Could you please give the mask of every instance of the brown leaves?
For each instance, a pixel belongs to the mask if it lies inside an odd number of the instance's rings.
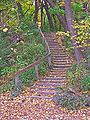
[[[56,106],[52,100],[45,99],[41,99],[33,98],[35,99],[29,98],[35,94],[31,94],[30,89],[28,89],[22,93],[19,97],[13,98],[13,100],[8,99],[10,98],[10,94],[9,93],[3,94],[0,96],[0,119],[3,120],[8,120],[6,119],[15,120],[15,119],[20,120],[24,119],[27,120],[47,120],[45,119],[50,120],[60,120],[61,118],[64,119],[73,119],[73,120],[77,118],[78,119],[80,120],[86,117],[89,118],[89,112],[88,112],[89,110],[70,111],[69,111],[66,109],[59,107],[59,108],[58,110],[58,106]],[[83,115],[84,113],[84,117]]]

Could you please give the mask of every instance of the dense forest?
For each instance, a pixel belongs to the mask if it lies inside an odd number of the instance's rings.
[[[72,57],[73,61],[72,65],[67,71],[67,77],[69,81],[65,87],[59,87],[58,85],[58,90],[62,90],[65,94],[62,99],[60,95],[54,95],[54,101],[60,104],[60,105],[69,109],[76,109],[79,107],[90,107],[90,1],[88,0],[0,0],[0,93],[1,95],[10,91],[11,97],[17,96],[29,87],[31,87],[38,79],[47,74],[47,71],[53,69],[52,58],[52,52],[49,51],[49,47],[47,42],[43,34],[55,34],[57,42],[62,49],[64,48],[67,53]]]

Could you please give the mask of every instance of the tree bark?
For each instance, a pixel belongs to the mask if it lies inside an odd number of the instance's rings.
[[[66,17],[68,28],[72,37],[73,37],[72,43],[74,47],[74,50],[77,62],[79,64],[82,58],[82,55],[79,49],[78,47],[77,49],[77,44],[75,47],[75,42],[76,32],[74,28],[73,27],[73,19],[71,7],[71,0],[65,0],[65,5]]]
[[[48,11],[48,6],[46,1],[44,1],[45,5],[44,6],[48,19],[51,30],[52,29],[54,28],[52,18]]]
[[[55,16],[56,15],[52,15],[54,22],[54,26],[55,30],[58,30],[57,24]]]
[[[38,21],[38,3],[37,5],[38,0],[35,0],[35,14],[34,19],[35,25]]]
[[[41,2],[41,29],[43,29],[43,0]]]
[[[67,25],[65,16],[58,14],[56,14],[57,17],[60,23],[60,25],[61,23],[65,31],[68,31],[68,26]],[[49,7],[53,7],[52,8],[56,6],[54,2],[51,0],[44,0],[46,2],[47,1],[47,3],[51,6]]]

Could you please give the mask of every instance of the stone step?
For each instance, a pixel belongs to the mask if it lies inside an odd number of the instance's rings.
[[[65,83],[36,83],[36,86],[49,86],[47,87],[54,86],[55,87],[65,85]]]
[[[50,71],[62,71],[60,70],[68,71],[69,68],[54,68]]]
[[[57,51],[62,50],[62,48],[49,48],[53,51]]]
[[[53,64],[57,64],[64,65],[71,65],[71,62],[65,61],[52,61]]]
[[[68,56],[63,56],[59,55],[61,56],[51,56],[52,60],[65,60],[69,59]]]
[[[59,80],[54,81],[56,80],[46,80],[48,81],[44,80],[41,80],[40,83],[47,83],[45,84],[50,83],[50,84],[57,83],[55,84],[59,83],[63,84],[61,83],[66,83],[66,80],[61,81]]]
[[[61,50],[53,50],[55,49],[51,50],[50,48],[50,50],[53,56],[54,55],[58,55],[63,53],[63,52],[62,48]]]
[[[64,59],[61,59],[57,60],[53,59],[53,62],[63,62],[61,63],[65,62],[66,63],[70,61],[66,59],[62,60]]]
[[[50,40],[46,41],[49,43],[48,44],[52,46],[53,45],[57,45],[59,44],[55,41]]]
[[[52,77],[56,76],[56,77],[67,77],[67,75],[66,74],[63,74],[62,73],[61,74],[59,73],[59,74],[54,73],[54,74],[50,74],[49,76]],[[48,75],[47,76],[48,76]]]
[[[42,87],[44,88],[40,87],[42,88],[37,88],[35,89],[43,91],[48,90],[53,91],[54,89],[54,91],[58,89],[54,88],[52,88]]]
[[[40,99],[45,99],[52,100],[52,98],[47,96],[41,96],[35,95],[37,96],[31,96],[28,98],[32,98],[35,99],[33,98]]]
[[[64,69],[51,69],[50,72],[66,72],[68,70]]]
[[[58,61],[60,62],[56,61],[52,61],[52,65],[58,65],[56,66],[61,65],[67,65],[65,66],[70,65],[71,67],[72,64],[70,62],[66,63],[68,62],[64,62],[60,61],[62,62]]]
[[[64,76],[60,77],[42,77],[42,80],[65,80],[67,78]]]
[[[60,56],[65,56],[66,54],[61,52],[58,54],[56,53],[51,56],[57,56],[55,57],[62,55]]]
[[[49,47],[49,48],[56,49],[54,48],[60,48],[58,44],[56,43],[48,43]],[[56,47],[56,46],[57,46],[58,47]]]
[[[68,68],[72,65],[53,65],[53,68]]]
[[[46,92],[42,91],[38,91],[37,94],[40,95],[55,95],[56,93],[59,94],[61,92],[55,92],[57,91],[52,92],[48,92],[44,91]]]

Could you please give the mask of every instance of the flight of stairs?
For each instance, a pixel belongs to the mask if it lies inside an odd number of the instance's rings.
[[[47,73],[43,78],[42,76],[41,80],[38,80],[33,87],[33,89],[35,92],[35,96],[32,96],[32,98],[38,98],[51,99],[53,96],[54,95],[59,92],[61,92],[57,90],[58,85],[59,86],[65,86],[65,83],[66,85],[68,79],[67,78],[66,73],[67,69],[71,66],[72,61],[70,57],[65,51],[64,49],[65,49],[64,47],[60,47],[56,40],[55,39],[55,34],[53,33],[49,34],[51,33],[47,33],[46,35],[45,33],[45,37],[47,41],[51,51],[52,65],[52,69],[48,71],[48,75]]]

